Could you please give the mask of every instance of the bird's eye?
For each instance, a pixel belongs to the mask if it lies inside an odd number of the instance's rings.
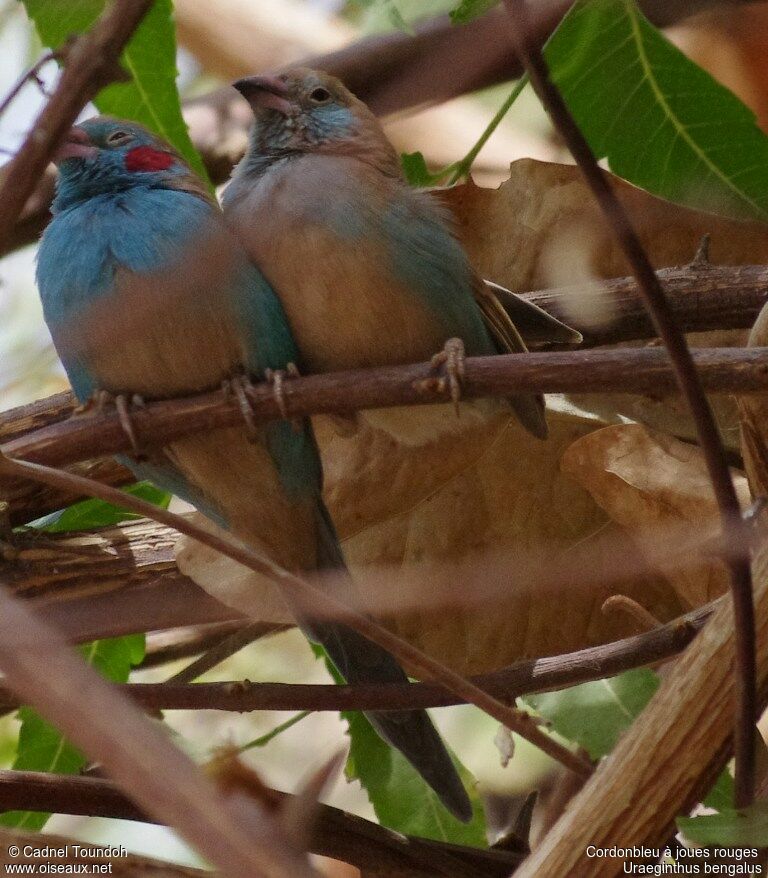
[[[322,87],[318,87],[313,89],[309,96],[312,101],[316,103],[324,103],[330,100],[332,96],[328,90]]]
[[[121,145],[131,140],[131,135],[128,131],[118,130],[113,132],[107,137],[106,142],[111,146]]]

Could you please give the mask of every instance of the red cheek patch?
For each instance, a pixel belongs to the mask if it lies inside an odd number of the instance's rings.
[[[168,153],[149,146],[141,146],[135,148],[128,152],[125,158],[125,168],[129,171],[158,171],[168,169],[175,161],[174,156]]]

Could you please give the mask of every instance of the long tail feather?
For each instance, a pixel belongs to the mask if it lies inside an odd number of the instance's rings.
[[[425,710],[405,710],[401,711],[369,712],[365,714],[379,735],[406,758],[435,792],[447,809],[459,820],[467,823],[472,817],[471,803],[446,747]],[[343,624],[304,620],[301,627],[312,640],[322,645],[334,665],[348,683],[374,682],[391,683],[409,682],[405,672],[388,652]],[[337,569],[345,566],[334,527],[324,506],[318,505],[319,562],[327,567]]]

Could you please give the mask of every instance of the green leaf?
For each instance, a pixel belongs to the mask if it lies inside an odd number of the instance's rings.
[[[753,113],[729,91],[691,61],[650,24],[631,0],[579,0],[565,17],[544,50],[554,80],[598,158],[607,157],[611,170],[638,186],[667,199],[741,218],[768,219],[768,137],[759,130]]]
[[[677,825],[687,840],[702,845],[718,845],[736,847],[768,847],[768,802],[762,801],[742,810],[730,809],[717,814],[688,818],[678,818]]]
[[[453,24],[464,24],[484,14],[498,4],[499,0],[464,0],[454,9],[450,12],[450,17]]]
[[[728,769],[725,768],[714,785],[704,800],[702,804],[707,807],[719,811],[725,811],[733,808],[734,800],[734,783],[733,778]]]
[[[18,712],[18,718],[21,722],[16,758],[12,766],[14,770],[40,771],[64,774],[77,774],[85,763],[83,756],[73,747],[67,743],[57,730],[46,722],[32,708],[22,707]],[[50,817],[49,813],[28,811],[10,811],[0,815],[0,825],[33,831],[40,831]]]
[[[615,677],[583,684],[559,691],[525,696],[523,700],[550,722],[556,732],[586,749],[592,759],[598,759],[612,750],[622,732],[627,729],[649,701],[658,686],[658,677],[649,669],[635,669]]]
[[[395,0],[359,0],[360,4],[363,8],[369,8],[379,6],[385,11],[390,24],[395,28],[412,34],[413,30],[411,26],[405,18]]]
[[[343,711],[342,716],[347,722],[351,745],[346,771],[348,778],[358,779],[366,791],[379,821],[385,826],[401,833],[453,843],[486,848],[485,821],[483,808],[475,788],[475,780],[454,756],[454,761],[463,782],[469,791],[474,814],[470,823],[464,824],[455,819],[440,802],[436,795],[406,759],[382,740],[362,713]]]
[[[83,755],[66,741],[56,728],[47,723],[31,707],[21,707],[17,715],[21,723],[16,758],[13,765],[13,770],[40,771],[61,774],[73,774],[79,772],[86,762]],[[87,662],[113,682],[127,682],[131,668],[142,660],[144,655],[144,635],[132,635],[126,637],[97,641],[80,649]],[[0,815],[0,825],[37,831],[43,828],[50,816],[46,813],[29,811],[11,811]]]
[[[453,843],[487,848],[485,816],[474,778],[452,753],[453,762],[470,797],[473,814],[469,824],[462,824],[446,810],[434,792],[404,757],[381,739],[363,713],[355,711],[342,711],[340,715],[347,722],[350,750],[345,771],[348,778],[359,780],[367,795],[381,824],[401,833]],[[344,684],[343,679],[321,646],[310,641],[310,647],[317,658],[324,660],[330,676],[339,684]]]
[[[182,114],[176,79],[176,42],[171,0],[156,0],[124,51],[121,64],[131,77],[129,81],[110,85],[99,93],[94,102],[100,112],[136,121],[148,127],[172,144],[204,180],[208,179],[202,160],[192,144]],[[104,10],[105,0],[31,0],[23,0],[28,16],[34,23],[43,44],[53,49],[60,48],[69,37],[87,30]]]
[[[456,165],[452,164],[435,173],[430,172],[422,152],[418,152],[401,154],[401,164],[405,178],[411,186],[418,188],[433,186],[441,182],[455,169]]]
[[[76,503],[71,506],[48,515],[31,523],[30,527],[52,533],[86,530],[103,527],[113,526],[123,521],[136,519],[140,516],[103,501],[94,498]],[[123,489],[126,493],[144,500],[162,508],[167,508],[170,501],[170,494],[157,488],[149,482],[141,482]]]
[[[404,174],[409,185],[416,187],[422,187],[430,185],[432,181],[432,175],[427,166],[425,158],[421,152],[419,151],[412,153],[405,153],[401,154],[401,163]]]

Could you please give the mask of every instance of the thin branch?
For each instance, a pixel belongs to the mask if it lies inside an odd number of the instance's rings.
[[[247,646],[263,637],[281,629],[266,625],[262,622],[254,622],[234,632],[224,639],[212,646],[201,656],[168,679],[167,684],[186,684],[191,683],[208,671],[217,666]]]
[[[462,876],[466,874],[461,868],[485,869],[484,875],[505,878],[521,859],[521,853],[488,851],[401,835],[357,816],[322,804],[310,841],[310,848],[315,853],[345,861],[360,868],[375,866],[387,867],[407,875],[441,875]],[[129,800],[111,782],[99,778],[57,775],[34,772],[0,771],[0,801],[17,801],[20,809],[78,815],[97,816],[149,822],[153,819]],[[264,793],[277,804],[293,798],[288,794],[264,788]]]
[[[656,348],[532,353],[467,359],[463,398],[506,396],[528,391],[585,393],[590,392],[646,393],[655,396],[676,392],[676,380],[665,351]],[[291,417],[325,413],[347,413],[368,408],[447,402],[448,392],[440,390],[430,363],[300,377],[283,383],[286,407]],[[5,455],[56,466],[132,449],[117,413],[101,412],[78,417],[23,435],[1,446]],[[133,427],[142,445],[162,446],[185,435],[241,423],[242,415],[236,402],[219,390],[193,397],[150,403],[131,412]],[[721,349],[695,350],[693,357],[708,392],[737,393],[764,392],[768,387],[767,348]],[[256,423],[282,417],[272,386],[265,382],[248,391]],[[61,482],[61,490],[70,490],[76,482]]]
[[[462,699],[433,683],[332,685],[328,684],[294,684],[242,681],[184,684],[172,680],[153,684],[124,684],[119,688],[147,710],[216,710],[238,712],[265,710],[291,711],[390,710],[415,709],[447,706],[464,703]],[[612,676],[628,670],[657,664],[676,656],[692,641],[720,602],[714,602],[652,630],[617,641],[564,654],[520,661],[492,672],[472,677],[471,682],[509,704],[522,695],[552,691]],[[6,710],[18,707],[18,701],[0,687],[0,709]]]
[[[2,116],[24,87],[29,82],[34,80],[42,90],[42,81],[39,75],[40,70],[49,62],[59,57],[59,53],[50,51],[42,56],[33,66],[21,75],[15,84],[6,95],[0,104],[0,116]]]
[[[131,511],[165,524],[269,578],[279,586],[291,606],[310,616],[326,616],[339,620],[388,651],[418,674],[435,680],[451,691],[484,711],[577,774],[588,777],[592,769],[588,762],[545,734],[528,714],[504,704],[440,663],[363,615],[342,604],[313,585],[292,574],[230,537],[207,532],[190,521],[116,489],[61,471],[35,464],[13,460],[0,453],[0,472],[13,476],[25,476],[58,488],[70,488],[112,503],[116,503]]]
[[[539,45],[532,39],[525,0],[505,0],[513,42],[539,98],[572,154],[600,206],[632,269],[657,330],[667,349],[679,385],[689,404],[720,510],[724,533],[734,533],[736,545],[743,546],[743,553],[728,559],[734,608],[738,681],[735,741],[736,768],[735,799],[738,808],[753,802],[755,765],[754,727],[757,717],[755,617],[749,556],[740,509],[724,449],[693,358],[651,264],[627,214],[599,166],[589,145],[570,112],[560,92],[551,79]]]
[[[56,148],[84,106],[103,87],[121,76],[118,60],[122,51],[152,4],[154,0],[123,0],[111,4],[93,29],[76,40],[67,51],[66,63],[55,91],[16,155],[6,166],[0,185],[0,252],[4,248],[25,205],[45,171]]]

